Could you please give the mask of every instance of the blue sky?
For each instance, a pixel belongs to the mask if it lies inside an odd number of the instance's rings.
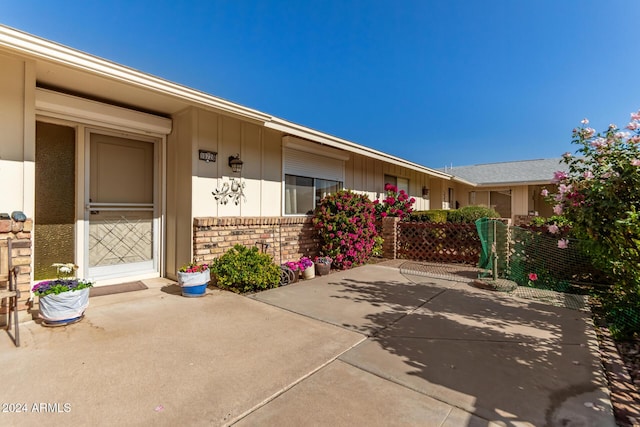
[[[637,25],[640,17],[639,0],[523,0],[267,1],[254,0],[204,1],[63,1],[1,0],[0,23],[214,95],[346,139],[435,168],[494,162],[556,157],[577,147],[571,145],[571,130],[586,116],[596,130],[603,130],[612,122],[624,127],[631,112],[640,109],[639,65]]]

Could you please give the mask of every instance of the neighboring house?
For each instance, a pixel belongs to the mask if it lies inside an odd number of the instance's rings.
[[[552,206],[545,201],[541,194],[542,189],[546,188],[552,191],[555,187],[552,183],[554,172],[562,170],[567,171],[567,165],[561,162],[561,158],[555,158],[484,164],[446,168],[446,172],[455,176],[459,180],[454,180],[449,190],[449,199],[460,206],[475,205],[491,207],[498,211],[502,217],[512,219],[516,225],[522,222],[526,222],[531,216],[549,217],[553,215]]]
[[[445,173],[239,105],[4,26],[0,26],[0,180],[2,187],[0,214],[21,211],[28,217],[27,221],[0,220],[0,240],[15,239],[14,264],[21,266],[19,284],[27,292],[33,282],[53,276],[52,262],[76,262],[79,276],[95,279],[98,286],[153,277],[175,278],[177,267],[191,260],[210,261],[236,243],[259,246],[280,262],[314,254],[314,238],[308,214],[325,193],[343,188],[365,193],[374,199],[383,194],[385,182],[393,182],[418,200],[414,208],[421,210],[442,208],[447,189],[456,185],[456,178]]]

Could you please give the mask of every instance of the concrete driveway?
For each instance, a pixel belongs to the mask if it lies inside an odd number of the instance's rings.
[[[0,425],[296,425],[542,426],[546,425],[615,426],[597,352],[597,346],[588,313],[553,307],[476,289],[464,283],[403,274],[396,267],[366,266],[246,297],[210,289],[204,298],[183,298],[176,294],[177,287],[166,280],[146,281],[148,290],[92,298],[85,320],[69,327],[45,328],[33,322],[22,324],[22,348],[13,348],[9,338],[0,334]]]

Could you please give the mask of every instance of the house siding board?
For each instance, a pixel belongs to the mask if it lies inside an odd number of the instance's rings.
[[[264,128],[263,133],[262,156],[261,160],[262,170],[260,193],[260,215],[267,217],[278,216],[282,214],[282,202],[283,186],[282,181],[283,177],[282,160],[282,143],[281,134]]]
[[[2,131],[0,138],[0,182],[11,183],[12,185],[4,186],[0,203],[0,212],[11,212],[15,210],[23,210],[24,206],[25,165],[24,161],[25,145],[27,141],[25,137],[25,129],[27,125],[26,115],[28,109],[25,93],[26,81],[25,70],[27,66],[25,62],[10,56],[0,55],[0,127]],[[35,120],[31,124],[35,129]],[[27,211],[28,215],[33,213]]]
[[[190,260],[192,247],[191,242],[192,195],[192,139],[193,131],[198,122],[194,119],[195,110],[189,109],[174,116],[172,131],[167,140],[167,180],[166,237],[167,243],[165,268],[167,276],[175,279],[175,273],[178,267]]]

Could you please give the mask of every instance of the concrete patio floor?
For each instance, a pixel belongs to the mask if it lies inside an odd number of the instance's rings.
[[[212,289],[204,298],[180,298],[176,285],[164,280],[145,281],[148,290],[92,298],[85,319],[75,325],[48,329],[32,321],[21,325],[22,347],[14,349],[8,336],[0,336],[0,402],[8,412],[0,412],[0,425],[285,425],[556,426],[615,426],[589,314],[476,289],[465,283],[411,274],[386,266],[373,264],[245,297]],[[16,413],[17,403],[27,411]]]

